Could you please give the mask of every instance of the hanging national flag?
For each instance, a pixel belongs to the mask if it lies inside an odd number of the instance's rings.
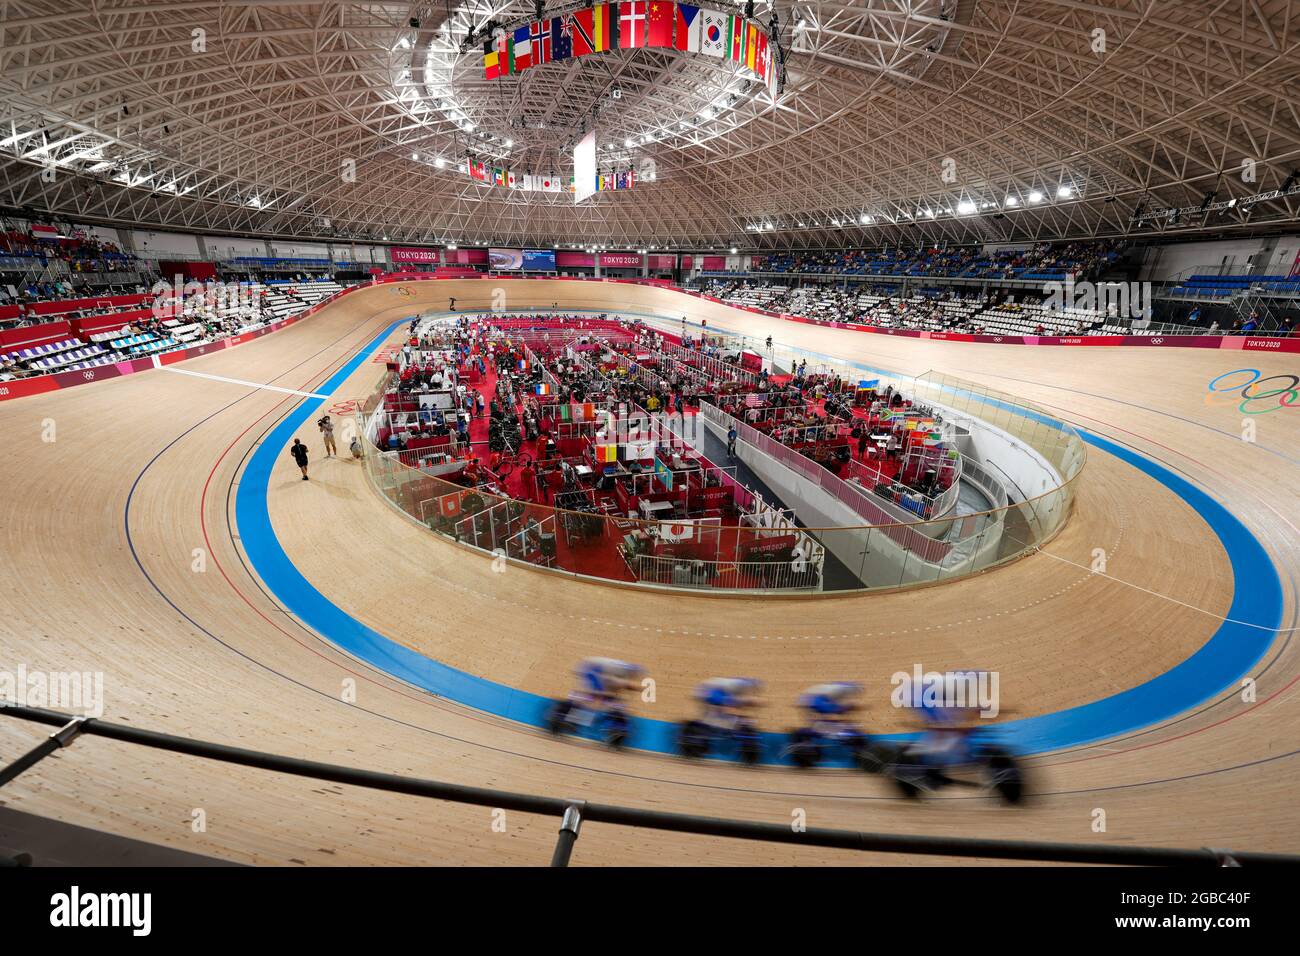
[[[573,45],[570,21],[567,16],[558,16],[551,19],[551,35],[552,57],[553,61],[561,61],[566,60],[573,56]]]
[[[770,67],[768,36],[759,30],[757,37],[754,72],[766,83]]]
[[[572,53],[573,57],[588,55],[598,51],[595,42],[595,19],[598,8],[586,8],[574,12],[571,17]]]
[[[728,51],[728,58],[734,62],[743,63],[745,59],[745,44],[747,33],[747,25],[743,17],[739,15],[733,15],[728,18],[728,29],[726,46]]]
[[[621,49],[643,48],[646,44],[646,0],[626,0],[618,4],[618,42]]]
[[[558,177],[552,175],[550,176],[539,177],[541,180],[541,190],[547,192],[561,192],[561,184]]]
[[[514,30],[512,41],[512,60],[513,66],[512,73],[519,73],[533,65],[530,25],[525,25]]]
[[[596,4],[593,10],[593,46],[594,52],[603,52],[618,48],[617,17],[617,4],[607,3]]]
[[[658,527],[658,534],[661,540],[668,542],[675,542],[691,540],[696,536],[697,526],[692,519],[678,522],[659,522]]]
[[[728,16],[718,11],[709,9],[702,9],[699,18],[701,25],[700,52],[705,55],[715,57],[723,57],[726,50],[726,43],[728,24]]]
[[[518,188],[519,184],[516,176],[513,171],[508,171],[506,177],[506,185],[510,188]]]
[[[498,56],[499,75],[515,74],[513,34],[498,27],[494,32],[492,37]]]
[[[534,394],[541,396],[546,396],[552,394],[551,387],[548,383],[542,382],[534,386]]]
[[[656,457],[655,460],[654,470],[655,474],[668,491],[673,491],[673,473],[666,463]]]
[[[491,40],[484,42],[484,56],[485,78],[488,80],[496,79],[500,74],[499,53],[495,44]]]
[[[532,66],[538,66],[551,61],[551,38],[549,30],[549,23],[538,22],[530,25],[530,31],[529,36],[532,49]]]
[[[499,186],[505,185],[505,170],[500,167],[493,167],[492,176],[493,174],[493,184]]]
[[[759,32],[759,28],[754,23],[746,23],[745,65],[752,71],[756,71],[756,58]]]
[[[699,7],[678,3],[676,7],[675,26],[675,45],[677,49],[692,52],[700,52],[702,35],[703,18]]]
[[[670,0],[650,0],[648,7],[646,35],[646,46],[651,47],[673,47],[674,41],[675,3]]]

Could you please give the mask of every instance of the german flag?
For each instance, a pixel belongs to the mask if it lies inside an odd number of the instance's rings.
[[[602,3],[594,6],[592,10],[593,20],[593,52],[605,52],[611,50],[616,43],[617,19],[617,9],[610,9],[616,5],[608,3]]]

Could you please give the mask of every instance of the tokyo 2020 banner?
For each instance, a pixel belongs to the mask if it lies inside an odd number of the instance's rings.
[[[441,250],[412,247],[389,247],[390,261],[394,263],[417,264],[439,264],[441,260]]]

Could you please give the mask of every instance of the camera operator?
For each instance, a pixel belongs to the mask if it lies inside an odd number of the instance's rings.
[[[334,434],[334,426],[328,414],[317,421],[318,427],[322,434],[326,453],[326,457],[334,457],[337,453],[337,449]]]

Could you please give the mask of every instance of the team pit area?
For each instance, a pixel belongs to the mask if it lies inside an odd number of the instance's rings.
[[[726,591],[810,593],[898,587],[962,576],[1016,556],[1054,535],[1068,517],[1071,482],[1083,465],[1082,444],[1071,428],[1002,396],[942,377],[896,378],[715,331],[679,332],[665,322],[605,313],[548,310],[531,312],[440,314],[412,318],[404,343],[389,353],[387,380],[361,413],[368,475],[385,499],[429,528],[489,554],[567,573],[627,584]],[[1018,450],[1026,476],[998,476],[980,460],[991,448]],[[996,409],[996,423],[976,413]]]

